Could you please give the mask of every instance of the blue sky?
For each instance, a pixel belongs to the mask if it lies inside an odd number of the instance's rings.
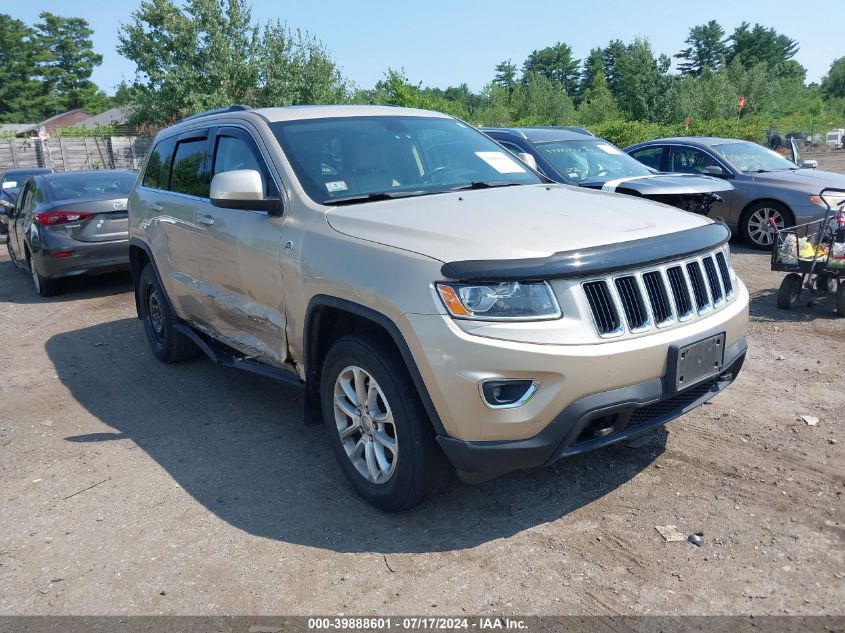
[[[689,3],[649,0],[629,2],[609,0],[561,1],[467,0],[412,2],[377,0],[319,0],[313,1],[253,0],[253,18],[259,21],[281,19],[294,28],[303,28],[323,41],[342,68],[345,75],[361,87],[370,87],[382,78],[387,67],[404,68],[409,79],[440,88],[465,82],[476,91],[492,79],[495,64],[510,57],[519,65],[532,50],[561,41],[571,44],[577,57],[583,59],[592,47],[605,45],[610,39],[630,40],[639,35],[649,38],[656,53],[673,54],[682,49],[689,27],[715,18],[729,32],[743,20],[771,26],[801,43],[796,59],[808,69],[808,81],[820,81],[835,57],[845,55],[845,3],[841,0],[818,0],[803,5],[795,0],[701,0]],[[94,45],[105,59],[92,78],[110,94],[120,80],[134,77],[134,66],[115,52],[120,22],[126,22],[141,0],[38,0],[31,5],[18,2],[1,10],[32,24],[41,10],[87,18],[95,31]]]

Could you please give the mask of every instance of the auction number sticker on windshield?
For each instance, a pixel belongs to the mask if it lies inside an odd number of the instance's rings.
[[[1,184],[3,189],[10,188],[14,188],[18,185],[16,181],[5,181]]]
[[[596,147],[608,154],[615,155],[623,154],[620,150],[613,146],[605,143],[597,143]]]
[[[512,159],[502,152],[492,151],[485,151],[481,152],[475,152],[476,155],[501,174],[516,173],[524,173],[526,170],[519,165],[516,161]]]
[[[343,180],[337,181],[326,182],[325,185],[329,193],[345,191],[348,189],[347,184]]]

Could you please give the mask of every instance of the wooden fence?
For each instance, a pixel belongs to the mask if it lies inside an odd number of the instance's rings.
[[[17,167],[49,167],[58,172],[109,168],[139,170],[152,141],[152,137],[142,136],[130,136],[100,137],[68,137],[50,138],[45,141],[35,138],[0,138],[0,171]]]

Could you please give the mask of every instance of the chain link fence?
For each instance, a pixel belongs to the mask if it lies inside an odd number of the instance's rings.
[[[89,137],[64,137],[50,138],[44,141],[37,138],[0,138],[0,171],[12,168],[31,167],[48,167],[57,172],[96,169],[118,169],[139,170],[152,141],[152,136],[91,136]]]

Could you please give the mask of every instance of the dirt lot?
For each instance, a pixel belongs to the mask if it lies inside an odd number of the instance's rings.
[[[845,320],[836,320],[829,300],[788,314],[775,309],[773,293],[782,277],[768,271],[768,256],[736,247],[735,266],[753,293],[749,359],[737,383],[711,403],[674,422],[641,447],[617,446],[474,487],[455,482],[442,497],[404,515],[383,515],[359,501],[344,482],[319,428],[303,426],[299,395],[262,377],[215,367],[206,358],[168,367],[152,358],[134,310],[128,277],[114,276],[70,284],[57,299],[37,299],[26,274],[0,258],[0,499],[0,614],[612,614],[845,613],[845,463],[843,457],[845,410]],[[704,546],[664,541],[654,526],[674,523],[685,534],[703,531]],[[819,417],[816,427],[799,420],[801,413]]]

